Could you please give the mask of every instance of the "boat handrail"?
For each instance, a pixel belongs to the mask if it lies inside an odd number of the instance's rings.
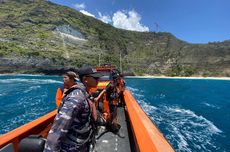
[[[135,139],[138,145],[139,150],[142,152],[174,152],[173,148],[172,147],[168,142],[163,135],[148,117],[139,105],[129,90],[125,89],[124,94],[125,103],[127,107],[128,114],[131,122],[132,130],[134,133]]]

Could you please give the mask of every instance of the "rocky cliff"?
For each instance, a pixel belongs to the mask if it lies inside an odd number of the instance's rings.
[[[136,32],[118,29],[111,26],[91,17],[86,16],[79,12],[70,8],[54,4],[48,1],[40,0],[0,0],[0,73],[8,72],[33,73],[49,73],[54,74],[62,71],[67,68],[77,68],[83,64],[98,65],[100,60],[100,64],[107,63],[114,64],[119,67],[121,58],[122,71],[126,73],[132,73],[138,75],[146,74],[157,75],[180,76],[192,76],[196,75],[205,76],[230,76],[230,41],[218,42],[206,44],[190,44],[184,41],[178,39],[170,33],[158,32]]]

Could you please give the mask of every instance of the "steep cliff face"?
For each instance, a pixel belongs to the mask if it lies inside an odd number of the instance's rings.
[[[53,71],[47,73],[55,73],[55,70],[60,72],[65,68],[76,68],[84,64],[98,65],[100,59],[100,64],[107,63],[114,64],[118,66],[121,58],[122,66],[122,70],[127,73],[133,73],[138,75],[143,74],[178,76],[205,75],[203,76],[230,76],[230,41],[216,43],[202,44],[190,44],[178,39],[169,33],[157,32],[136,32],[117,29],[94,18],[87,16],[67,7],[57,5],[47,1],[41,0],[0,0],[0,73],[7,72],[16,72],[31,73]]]

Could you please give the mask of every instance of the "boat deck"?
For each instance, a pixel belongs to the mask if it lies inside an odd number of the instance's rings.
[[[118,110],[118,122],[121,126],[120,130],[118,131],[120,132],[119,134],[123,136],[121,137],[111,132],[102,133],[100,137],[100,131],[99,134],[100,138],[96,141],[96,144],[94,150],[97,152],[130,152],[131,150],[129,136],[128,131],[127,122],[124,109],[123,107],[119,107]]]

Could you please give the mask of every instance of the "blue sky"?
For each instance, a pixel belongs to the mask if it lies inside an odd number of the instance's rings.
[[[49,0],[52,2],[63,5],[68,6],[77,10],[87,15],[92,16],[114,26],[114,27],[131,30],[137,31],[170,32],[178,38],[185,41],[192,43],[204,43],[222,41],[230,39],[230,0]]]

